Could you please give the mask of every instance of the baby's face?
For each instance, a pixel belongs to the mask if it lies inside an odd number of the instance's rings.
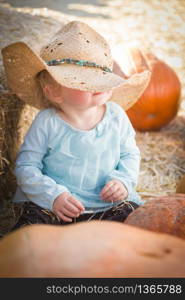
[[[54,86],[50,85],[46,91],[46,95],[51,102],[56,103],[62,107],[63,102],[69,106],[70,106],[78,108],[88,108],[94,106],[101,105],[108,101],[112,94],[112,91],[101,92],[97,93],[88,92],[70,88],[65,87],[60,85],[56,85]]]

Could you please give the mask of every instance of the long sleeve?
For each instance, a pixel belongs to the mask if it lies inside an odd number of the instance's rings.
[[[121,137],[120,150],[120,158],[119,162],[114,170],[107,176],[106,183],[113,179],[117,179],[121,181],[125,186],[128,192],[128,195],[127,200],[132,200],[132,197],[136,197],[135,188],[137,185],[140,163],[141,158],[140,157],[140,153],[139,149],[136,144],[135,137],[135,132],[129,120],[127,118],[128,122],[128,126],[127,133],[123,136]],[[139,197],[139,195],[136,196]]]
[[[31,201],[46,209],[52,210],[53,203],[56,197],[63,192],[68,191],[68,190],[65,186],[58,184],[51,178],[47,176],[42,173],[43,165],[42,161],[47,152],[48,136],[47,120],[41,119],[42,111],[36,117],[31,126],[25,137],[24,142],[21,147],[16,160],[15,174],[17,179],[17,183],[21,190],[25,195],[28,199],[28,201]]]

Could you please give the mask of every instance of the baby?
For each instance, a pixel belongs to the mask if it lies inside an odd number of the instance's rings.
[[[40,56],[35,53],[24,43],[16,43],[4,48],[2,52],[9,85],[21,99],[30,104],[41,109],[34,120],[25,138],[17,157],[15,171],[18,187],[13,202],[25,202],[23,213],[15,227],[16,228],[32,223],[64,224],[93,219],[101,219],[123,221],[133,209],[135,209],[142,203],[139,196],[135,190],[139,173],[140,153],[135,141],[135,132],[124,110],[115,101],[122,104],[125,109],[134,104],[146,87],[149,79],[149,72],[144,72],[133,76],[126,80],[111,72],[113,63],[108,43],[99,34],[85,23],[74,21],[64,26],[54,37],[51,42],[42,49]],[[16,74],[16,78],[12,74],[13,70],[7,58],[15,54],[14,61],[19,58],[19,69]]]

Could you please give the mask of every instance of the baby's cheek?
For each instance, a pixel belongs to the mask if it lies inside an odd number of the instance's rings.
[[[71,104],[77,105],[81,106],[82,105],[90,103],[89,102],[89,98],[81,97],[77,97],[75,98],[70,100]]]
[[[72,100],[72,102],[78,104],[82,104],[88,100],[83,98],[84,97],[78,97],[80,98],[76,98]]]

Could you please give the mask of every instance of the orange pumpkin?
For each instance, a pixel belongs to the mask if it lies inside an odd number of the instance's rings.
[[[88,222],[82,222],[66,226],[42,225],[36,225],[26,226],[4,237],[0,242],[0,277],[55,277],[64,278],[78,277],[82,278],[91,277],[117,277],[121,278],[136,277],[185,277],[185,241],[179,238],[170,235],[157,233],[116,222],[108,221],[92,221]]]
[[[180,103],[180,97],[181,85],[179,80],[174,70],[165,63],[157,58],[156,56],[150,53],[143,53],[138,49],[133,49],[129,51],[131,55],[130,64],[127,71],[129,76],[132,74],[141,72],[147,69],[151,70],[151,78],[148,86],[142,95],[139,99],[127,112],[128,115],[134,128],[140,131],[147,131],[158,130],[162,127],[170,122],[176,115],[178,111]]]
[[[157,232],[171,234],[179,237],[185,239],[185,195],[181,194],[172,194],[170,195],[162,196],[148,201],[130,214],[124,223],[130,225]]]

